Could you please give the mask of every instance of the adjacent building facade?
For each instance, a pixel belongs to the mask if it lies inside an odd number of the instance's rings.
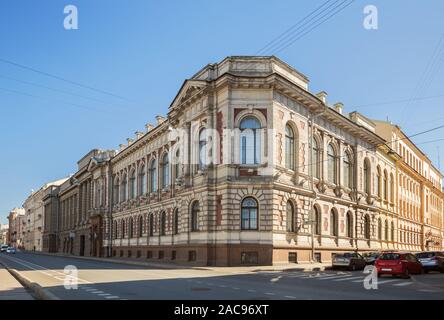
[[[9,233],[8,237],[9,241],[9,245],[14,247],[17,249],[22,249],[24,246],[25,227],[26,223],[25,218],[25,210],[22,208],[15,208],[9,213],[8,217]]]
[[[0,244],[9,244],[9,226],[7,225],[1,225],[0,223]]]
[[[60,180],[48,183],[43,186],[37,191],[31,193],[24,203],[23,207],[25,211],[25,233],[23,239],[24,250],[32,251],[43,251],[43,237],[45,221],[44,210],[44,204],[43,199],[47,190],[58,186],[67,180],[65,179]]]
[[[116,151],[93,150],[79,161],[77,173],[44,197],[46,221],[52,221],[48,225],[48,250],[78,255],[119,257],[224,266],[318,261],[328,262],[335,253],[355,250],[366,251],[394,249],[418,251],[429,249],[442,249],[443,213],[442,175],[398,127],[389,123],[369,119],[357,112],[345,114],[341,103],[328,104],[326,92],[314,94],[309,91],[307,77],[275,57],[228,57],[219,63],[208,65],[184,83],[170,106],[166,117],[158,116],[156,125],[147,124],[144,132],[139,131]]]

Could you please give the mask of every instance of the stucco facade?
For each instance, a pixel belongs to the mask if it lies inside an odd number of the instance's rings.
[[[383,122],[371,120],[356,112],[345,114],[341,103],[329,104],[326,92],[310,93],[308,78],[276,57],[228,57],[219,63],[208,65],[184,83],[168,109],[167,117],[158,116],[156,125],[147,124],[144,132],[139,131],[115,152],[94,150],[79,161],[79,171],[59,188],[58,195],[59,204],[58,251],[80,255],[95,255],[225,266],[317,261],[328,262],[335,253],[354,250],[367,251],[391,249],[424,250],[426,231],[431,230],[436,248],[442,248],[442,241],[435,237],[442,234],[442,176],[423,154],[422,158],[428,169],[427,179],[415,176],[421,192],[416,196],[398,188],[400,179],[410,170],[404,163],[403,154],[391,141],[403,133],[391,134]],[[405,216],[400,209],[406,199],[420,211],[416,216]],[[435,200],[422,201],[433,194]]]

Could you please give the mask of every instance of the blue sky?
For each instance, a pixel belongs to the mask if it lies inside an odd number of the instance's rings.
[[[164,114],[183,81],[208,63],[219,61],[228,55],[253,55],[265,45],[320,5],[324,0],[308,1],[280,0],[271,1],[237,0],[214,1],[198,0],[181,1],[115,0],[16,0],[0,2],[0,59],[8,60],[125,97],[121,99],[76,86],[1,62],[0,63],[0,222],[5,223],[8,211],[16,206],[21,206],[32,189],[37,189],[45,182],[65,177],[76,170],[76,161],[93,148],[115,148],[138,130],[144,130],[145,123],[154,121],[155,114]],[[358,110],[372,118],[388,119],[400,125],[409,135],[444,123],[443,96],[425,100],[374,105],[375,103],[438,95],[444,95],[444,78],[443,57],[437,58],[425,81],[422,77],[444,30],[444,2],[428,0],[426,5],[418,1],[363,1],[357,0],[343,11],[276,55],[309,77],[311,92],[326,90],[330,102],[343,101],[346,111]],[[79,13],[79,30],[63,29],[63,7],[69,4],[77,5]],[[363,29],[363,8],[369,4],[376,5],[379,15],[379,30]],[[438,146],[444,159],[444,141],[420,145],[438,167]],[[442,138],[444,129],[412,139],[419,143]],[[424,88],[415,96],[414,91],[421,84]],[[29,85],[23,81],[34,83],[51,89]]]

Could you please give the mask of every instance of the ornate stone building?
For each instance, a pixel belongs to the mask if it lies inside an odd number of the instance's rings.
[[[26,223],[25,218],[25,210],[22,208],[15,208],[8,214],[8,222],[9,228],[8,233],[9,245],[18,248],[23,248],[23,240],[25,233],[25,227]]]
[[[24,248],[25,250],[36,251],[43,251],[43,237],[45,221],[44,208],[44,204],[43,200],[47,190],[62,184],[67,179],[62,179],[57,181],[51,182],[44,185],[37,191],[32,193],[25,201],[23,206],[25,210],[25,232],[23,240]]]
[[[403,154],[381,128],[381,122],[371,120],[356,112],[345,114],[341,103],[329,105],[326,92],[310,93],[306,77],[276,57],[228,57],[219,63],[206,66],[183,84],[170,106],[166,117],[158,116],[156,125],[146,124],[146,132],[139,132],[114,154],[97,161],[97,150],[79,162],[79,171],[59,189],[61,249],[74,254],[97,255],[221,266],[318,261],[327,262],[335,253],[356,250],[365,251],[391,249],[422,250],[425,239],[415,243],[411,237],[419,230],[422,236],[428,227],[434,235],[442,234],[442,175],[436,170],[428,169],[434,182],[424,182],[423,198],[434,196],[434,206],[423,211],[415,220],[401,216],[399,209],[405,196],[398,190],[399,180],[403,174]],[[421,207],[421,200],[412,195],[409,201]],[[410,236],[405,238],[406,226]],[[430,161],[423,159],[431,169]],[[421,214],[429,220],[422,220]]]

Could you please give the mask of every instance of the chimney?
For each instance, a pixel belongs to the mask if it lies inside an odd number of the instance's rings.
[[[157,123],[158,125],[162,123],[166,120],[165,117],[158,115],[156,117]]]
[[[325,104],[327,104],[327,93],[324,91],[322,91],[316,94],[316,96]]]
[[[148,123],[148,124],[145,125],[146,131],[149,132],[155,127],[153,125]]]
[[[344,107],[343,103],[339,102],[335,104],[334,103],[334,107],[335,111],[336,111],[341,114],[343,113],[343,107]]]
[[[135,132],[136,138],[137,139],[141,139],[139,138],[143,137],[144,133],[139,131],[137,131]]]
[[[127,138],[127,140],[128,146],[132,144],[134,141],[133,139],[129,138]]]

